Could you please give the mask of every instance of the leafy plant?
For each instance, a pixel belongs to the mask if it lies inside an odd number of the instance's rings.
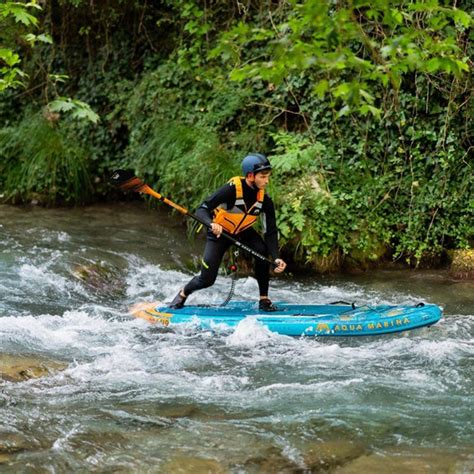
[[[74,203],[78,204],[86,201],[91,189],[86,149],[74,145],[75,141],[65,131],[51,123],[43,117],[38,115],[26,118],[16,127],[11,127],[4,129],[0,132],[0,142],[1,156],[0,173],[2,177],[2,198],[7,201],[14,202],[22,202],[34,199],[45,204]]]
[[[440,0],[396,2],[392,0],[321,2],[316,0],[264,3],[200,2],[196,0],[153,2],[97,2],[91,10],[85,0],[66,0],[43,3],[43,10],[27,7],[39,22],[26,26],[12,15],[0,17],[4,79],[28,84],[25,90],[6,88],[0,96],[1,144],[0,183],[4,197],[18,201],[34,198],[49,203],[79,202],[106,198],[112,192],[105,178],[114,167],[131,167],[159,190],[188,208],[198,205],[202,198],[239,172],[240,160],[250,151],[267,152],[274,166],[270,191],[276,204],[282,244],[295,260],[323,271],[350,265],[364,268],[371,262],[390,257],[416,266],[441,255],[447,250],[472,245],[473,200],[472,175],[472,90],[472,13],[466,0],[454,4]],[[42,31],[52,31],[53,49]],[[37,113],[53,100],[43,117]],[[72,120],[71,114],[88,120]]]

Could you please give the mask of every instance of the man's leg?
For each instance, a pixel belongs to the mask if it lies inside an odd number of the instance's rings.
[[[255,257],[255,262],[254,266],[255,270],[255,274],[259,287],[260,298],[259,305],[259,309],[263,311],[277,311],[278,309],[271,301],[268,296],[270,273],[270,265],[268,262],[264,261],[257,257]],[[240,234],[240,240],[262,255],[268,255],[268,248],[261,236],[253,229],[249,229]]]
[[[270,271],[270,264],[255,256],[254,266],[255,276],[259,286],[260,298],[268,298]],[[248,229],[239,235],[240,240],[250,246],[254,250],[261,254],[266,256],[268,253],[267,247],[261,236],[253,229]]]
[[[186,298],[192,293],[198,290],[212,286],[215,282],[220,264],[225,253],[231,244],[232,243],[223,237],[217,238],[211,238],[213,237],[207,239],[203,258],[201,264],[201,270],[200,274],[194,277],[178,294],[170,304],[170,307],[177,309],[183,307]]]

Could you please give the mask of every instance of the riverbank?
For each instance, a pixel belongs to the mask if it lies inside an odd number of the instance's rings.
[[[163,206],[154,207],[140,201],[124,202],[120,201],[80,207],[60,207],[49,209],[34,204],[15,206],[0,204],[0,215],[4,216],[5,221],[12,220],[26,221],[30,217],[40,222],[43,216],[47,226],[51,216],[55,216],[62,222],[72,216],[70,220],[85,223],[90,219],[96,221],[102,213],[107,217],[116,215],[120,230],[125,233],[136,225],[150,225],[150,232],[146,232],[152,242],[156,237],[161,243],[167,239],[176,242],[172,261],[193,272],[200,271],[200,254],[205,238],[205,231],[198,234],[188,230],[186,226],[189,220],[173,213]],[[431,271],[438,272],[437,278],[444,278],[448,281],[474,280],[474,253],[473,249],[461,250],[453,250],[445,253],[443,258],[431,259],[416,268],[403,260],[394,261],[383,255],[377,260],[355,260],[349,256],[345,259],[341,256],[331,262],[323,258],[319,262],[310,262],[303,264],[296,259],[295,255],[282,248],[282,255],[289,264],[288,272],[302,277],[325,274],[334,275],[353,275],[383,271],[405,272],[412,273]],[[239,275],[252,273],[253,262],[241,251],[238,261]],[[76,267],[77,272],[85,271],[84,279],[87,277],[88,265],[97,265],[100,261],[81,262],[78,260]],[[118,229],[117,223],[110,231]],[[114,267],[103,271],[115,271]],[[86,265],[81,271],[82,264]]]

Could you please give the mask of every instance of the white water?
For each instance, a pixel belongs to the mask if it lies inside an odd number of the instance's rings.
[[[30,447],[10,458],[8,466],[14,472],[26,465],[51,471],[105,469],[144,470],[163,465],[176,456],[197,456],[217,460],[232,471],[246,473],[245,460],[279,449],[287,459],[304,469],[306,450],[311,443],[336,440],[358,440],[369,453],[404,452],[415,449],[452,453],[464,460],[457,468],[464,473],[472,466],[467,455],[473,448],[472,386],[473,324],[472,286],[468,283],[453,283],[436,273],[385,272],[357,277],[282,279],[272,282],[272,299],[306,303],[324,303],[335,300],[377,303],[433,302],[445,306],[445,318],[432,327],[398,335],[358,338],[294,338],[273,334],[249,317],[233,332],[223,328],[200,332],[190,326],[174,331],[154,327],[128,316],[127,306],[141,300],[169,300],[193,274],[182,270],[188,263],[190,253],[197,262],[202,243],[188,243],[171,220],[158,222],[155,213],[127,207],[47,211],[0,207],[2,242],[0,248],[0,353],[55,359],[67,363],[66,369],[43,378],[14,383],[0,379],[0,432],[21,435]],[[70,274],[75,262],[101,261],[119,268],[125,277],[125,294],[111,299],[110,293],[93,292]],[[220,276],[215,286],[192,296],[196,303],[221,302],[229,287],[229,279]],[[256,281],[249,276],[238,280],[235,299],[253,299],[257,293]]]

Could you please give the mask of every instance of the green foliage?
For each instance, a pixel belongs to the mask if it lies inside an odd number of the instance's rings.
[[[5,46],[5,40],[9,39],[10,34],[9,27],[15,32],[20,32],[24,34],[24,38],[29,44],[33,45],[36,40],[43,41],[48,41],[48,37],[44,35],[37,36],[31,33],[25,33],[30,28],[37,27],[38,19],[29,11],[41,10],[41,7],[34,2],[26,3],[14,2],[6,1],[0,5],[0,25],[3,31],[0,35],[1,46]],[[22,80],[26,75],[24,71],[20,68],[21,59],[19,54],[15,51],[13,46],[0,48],[0,93],[9,88],[15,88],[22,85]],[[11,23],[19,25],[11,28]]]
[[[215,88],[207,81],[183,73],[180,78],[174,64],[168,64],[144,76],[128,103],[127,118],[134,126],[127,152],[127,160],[135,169],[160,191],[187,205],[197,205],[202,197],[208,193],[211,187],[223,184],[229,177],[238,173],[239,155],[229,147],[222,144],[222,135],[230,134],[229,125],[242,104],[242,95],[221,85]],[[181,93],[183,87],[193,92],[186,96]],[[245,138],[233,136],[236,140],[245,141]]]
[[[85,119],[90,121],[95,124],[99,121],[99,116],[94,112],[92,110],[90,106],[82,101],[64,97],[60,97],[56,99],[48,104],[48,108],[50,112],[63,112],[70,113],[72,118]]]
[[[210,70],[198,69],[192,73],[169,61],[144,75],[129,98],[126,111],[126,119],[133,127],[126,153],[128,162],[160,190],[189,206],[194,206],[215,187],[222,185],[232,176],[240,173],[241,154],[265,147],[264,134],[255,127],[255,115],[246,113],[246,107],[252,93],[226,81],[222,75],[212,75]]]
[[[210,53],[210,58],[220,57],[231,65],[230,77],[234,80],[254,82],[256,78],[276,84],[285,83],[290,76],[302,74],[311,80],[314,86],[311,92],[321,98],[327,94],[341,116],[355,110],[363,115],[369,113],[379,118],[382,111],[377,97],[379,88],[390,87],[395,94],[399,91],[404,77],[413,72],[434,73],[444,73],[459,78],[469,70],[468,58],[459,39],[473,23],[471,16],[464,11],[439,5],[437,0],[426,2],[402,2],[391,0],[340,2],[335,5],[317,0],[308,0],[301,2],[294,0],[287,4],[285,13],[275,21],[270,14],[270,21],[262,22],[262,18],[256,18],[254,23],[241,22],[223,34],[217,45]]]
[[[107,197],[111,191],[105,180],[111,169],[131,167],[153,187],[188,208],[198,205],[202,198],[239,172],[240,159],[251,150],[268,153],[275,168],[270,191],[276,204],[282,245],[300,262],[326,268],[345,259],[360,265],[387,255],[416,264],[447,249],[467,247],[472,239],[473,206],[472,165],[468,158],[472,145],[472,62],[472,45],[468,36],[473,23],[465,1],[454,5],[440,0],[396,2],[392,0],[325,2],[314,0],[269,3],[185,0],[97,2],[91,10],[85,0],[48,1],[37,15],[38,25],[18,23],[10,12],[0,23],[9,26],[0,33],[5,48],[0,50],[2,76],[10,85],[0,97],[0,119],[6,124],[0,134],[0,182],[4,196],[17,201],[40,197],[43,202],[76,202]],[[24,94],[9,87],[28,79],[32,82]],[[53,49],[39,31],[52,31]],[[45,120],[35,113],[49,103]],[[29,49],[12,47],[23,37]]]
[[[278,197],[280,229],[284,238],[303,261],[313,261],[319,255],[328,256],[339,250],[346,256],[363,255],[369,260],[379,258],[384,249],[392,249],[394,257],[419,262],[427,257],[440,254],[444,248],[466,248],[473,233],[472,204],[473,200],[472,167],[466,159],[467,153],[461,146],[463,135],[453,127],[443,135],[438,132],[449,118],[437,113],[426,115],[417,109],[425,110],[427,105],[418,95],[402,93],[404,113],[387,112],[382,128],[378,122],[346,119],[331,130],[329,126],[331,111],[320,106],[317,115],[317,127],[311,127],[306,135],[290,133],[274,135],[276,145],[273,160],[278,178],[282,177],[281,193]],[[313,140],[317,133],[318,141]]]
[[[86,149],[77,146],[74,136],[70,136],[67,131],[55,125],[40,115],[26,117],[17,127],[8,127],[0,131],[0,170],[2,194],[2,199],[11,202],[22,202],[34,199],[45,204],[74,203],[78,204],[86,201],[91,189]]]
[[[29,8],[30,10],[34,9],[41,10],[41,8],[35,1],[27,3],[15,2],[8,1],[0,5],[0,17],[6,18],[8,17],[12,17],[16,23],[21,23],[26,26],[30,26],[31,25],[36,26],[39,20],[33,15],[29,13]]]

